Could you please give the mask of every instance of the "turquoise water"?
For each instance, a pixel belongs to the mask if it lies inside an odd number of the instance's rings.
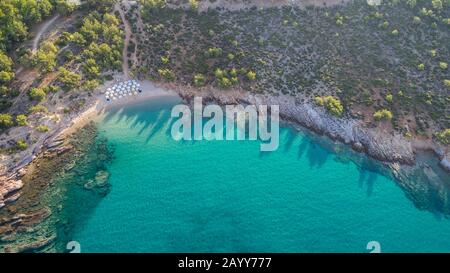
[[[279,150],[261,154],[258,141],[215,141],[175,142],[170,135],[170,105],[177,103],[179,99],[168,98],[109,112],[99,122],[100,135],[106,137],[113,148],[115,158],[109,166],[111,191],[89,211],[81,209],[74,227],[72,238],[80,243],[82,252],[368,252],[365,247],[369,241],[379,241],[382,252],[450,252],[450,220],[437,211],[419,210],[414,201],[414,193],[408,192],[392,179],[379,173],[369,160],[361,159],[362,164],[356,164],[349,153],[332,151],[312,136],[286,127],[281,128]],[[78,201],[77,206],[83,207],[90,203]],[[439,198],[439,209],[446,207]],[[426,198],[434,194],[427,194],[424,202],[435,202]]]

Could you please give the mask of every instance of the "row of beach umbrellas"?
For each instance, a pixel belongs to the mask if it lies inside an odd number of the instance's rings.
[[[121,82],[114,85],[106,90],[105,95],[107,101],[115,100],[120,99],[127,96],[136,95],[142,92],[141,88],[140,90],[140,85],[137,81],[133,80],[129,80],[127,81]]]

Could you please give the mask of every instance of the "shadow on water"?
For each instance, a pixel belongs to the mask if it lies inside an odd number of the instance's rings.
[[[393,179],[418,209],[431,211],[437,218],[450,216],[450,185],[444,181],[450,181],[449,175],[439,168],[435,157],[426,153],[419,155],[416,166],[401,166],[400,170],[393,171],[391,166],[375,161],[360,153],[354,151],[344,144],[337,143],[325,137],[317,135],[301,128],[301,132],[294,128],[289,126],[281,129],[281,139],[283,152],[287,152],[293,149],[298,149],[297,159],[306,158],[310,168],[319,169],[325,165],[331,155],[334,160],[344,164],[354,163],[358,166],[359,172],[358,186],[365,189],[368,197],[372,196],[375,185],[380,175]],[[139,130],[139,134],[148,133],[146,141],[149,141],[163,129],[166,136],[171,136],[171,128],[176,119],[170,119],[170,107],[166,106],[177,104],[180,100],[170,99],[160,100],[142,105],[137,105],[126,110],[120,109],[109,110],[104,117],[104,121],[117,123],[125,121],[129,124],[130,128],[143,127]],[[260,152],[258,157],[263,158],[268,157],[270,153]],[[182,141],[183,144],[195,145],[195,141]],[[301,140],[297,145],[297,139]],[[166,125],[169,120],[169,126]]]
[[[371,159],[363,154],[355,152],[347,146],[333,141],[325,137],[316,135],[302,128],[300,132],[289,125],[287,128],[281,128],[281,139],[283,152],[298,148],[298,160],[306,156],[310,168],[319,169],[325,165],[331,155],[335,161],[345,164],[352,162],[358,166],[359,172],[358,186],[365,189],[369,198],[372,194],[379,175],[385,176],[396,181],[399,186],[418,209],[431,211],[438,218],[450,216],[450,185],[444,181],[450,181],[449,175],[439,168],[437,160],[433,155],[424,153],[418,156],[416,166],[401,166],[400,171],[393,171],[390,166]],[[130,127],[142,126],[138,134],[148,133],[147,142],[164,128],[166,136],[171,136],[171,126],[176,119],[170,119],[170,113],[168,105],[173,105],[180,100],[166,99],[161,102],[160,100],[142,105],[137,105],[124,111],[120,109],[110,110],[105,117],[106,122],[117,122],[126,121],[130,123]],[[259,158],[269,157],[269,152],[259,152]],[[193,145],[196,141],[182,141],[183,144]],[[297,140],[302,133],[305,137],[301,137],[297,148]],[[166,128],[168,119],[170,125]]]
[[[301,160],[305,154],[308,161],[310,168],[321,168],[326,162],[330,154],[330,152],[322,146],[318,144],[313,141],[308,137],[302,137],[300,143],[298,147],[297,159]],[[292,148],[294,140],[297,138],[298,134],[297,132],[289,131],[288,134],[288,142],[286,143],[285,150],[286,151]]]
[[[300,133],[307,135],[309,137],[303,137],[298,146],[298,158],[300,159],[306,154],[310,167],[320,168],[327,160],[330,155],[335,155],[334,160],[346,164],[350,162],[354,163],[358,167],[359,173],[359,178],[357,182],[360,188],[366,188],[367,196],[371,196],[379,176],[381,175],[395,181],[397,186],[401,188],[407,198],[412,201],[415,207],[420,210],[426,210],[432,213],[437,219],[450,218],[450,175],[439,167],[438,160],[431,152],[421,152],[416,157],[416,164],[413,166],[402,165],[397,169],[393,165],[384,163],[371,159],[364,154],[353,151],[351,148],[343,144],[335,142],[326,137],[317,135],[306,130],[300,129]],[[297,129],[290,127],[294,131],[298,131]],[[290,143],[288,147],[293,147]]]

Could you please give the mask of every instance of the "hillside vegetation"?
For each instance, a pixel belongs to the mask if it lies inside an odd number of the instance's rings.
[[[442,141],[443,132],[450,127],[450,70],[448,66],[450,59],[450,2],[446,0],[384,0],[380,6],[370,6],[364,1],[354,1],[342,6],[297,8],[289,6],[260,9],[255,7],[238,11],[213,9],[203,12],[197,10],[199,1],[156,1],[142,0],[141,18],[143,22],[140,26],[136,10],[128,12],[135,24],[134,30],[139,39],[139,66],[135,66],[135,73],[140,76],[162,81],[170,81],[198,87],[211,86],[223,89],[241,89],[257,93],[286,94],[298,97],[302,100],[323,103],[323,98],[327,98],[325,108],[335,115],[360,119],[368,126],[375,127],[380,126],[388,130],[400,132],[406,136],[433,137]]]

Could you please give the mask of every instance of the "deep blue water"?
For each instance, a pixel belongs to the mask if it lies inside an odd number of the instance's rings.
[[[82,209],[91,202],[76,201],[79,208],[75,221],[72,239],[80,242],[82,252],[368,252],[365,247],[369,241],[379,241],[383,252],[450,252],[450,220],[437,211],[417,208],[435,202],[442,209],[448,208],[447,191],[432,195],[426,185],[416,190],[427,193],[423,198],[391,178],[380,173],[377,166],[365,158],[361,161],[344,147],[341,152],[332,151],[310,134],[287,127],[281,127],[279,150],[261,154],[258,141],[212,141],[176,142],[170,136],[170,106],[179,101],[171,97],[108,112],[98,123],[99,132],[114,149],[115,158],[109,166],[111,191],[92,208]]]

